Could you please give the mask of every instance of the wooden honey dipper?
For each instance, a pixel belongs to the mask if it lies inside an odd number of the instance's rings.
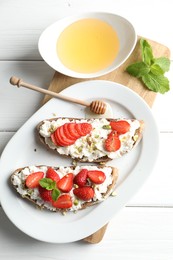
[[[64,95],[53,92],[39,87],[25,82],[21,79],[14,76],[13,75],[10,79],[10,83],[15,86],[21,87],[21,86],[38,92],[52,96],[56,98],[62,99],[68,101],[82,105],[90,108],[91,111],[97,114],[104,114],[106,110],[106,106],[107,106],[103,101],[99,100],[91,101],[93,102],[89,103],[85,101],[77,99],[70,97],[64,96]]]

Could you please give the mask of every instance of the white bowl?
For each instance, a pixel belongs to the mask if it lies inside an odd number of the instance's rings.
[[[41,35],[39,39],[38,46],[40,54],[47,64],[57,71],[61,73],[72,77],[81,78],[92,78],[100,76],[108,73],[114,70],[120,66],[129,56],[132,52],[135,46],[137,40],[137,36],[134,28],[132,24],[126,19],[118,15],[109,13],[91,12],[88,13],[78,14],[71,16],[66,17],[56,22],[45,29]],[[82,73],[72,70],[68,68],[62,63],[57,54],[56,45],[57,45],[57,41],[60,35],[65,29],[67,27],[73,23],[81,19],[85,19],[86,18],[92,18],[101,20],[105,22],[111,26],[116,31],[119,41],[119,45],[120,45],[118,53],[111,65],[103,69],[93,73]]]

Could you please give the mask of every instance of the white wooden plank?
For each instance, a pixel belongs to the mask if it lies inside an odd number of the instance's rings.
[[[107,231],[103,240],[99,245],[92,245],[79,242],[59,245],[40,242],[28,237],[16,228],[6,217],[0,207],[0,259],[7,260],[27,260],[56,259],[61,260],[98,259],[102,260],[106,258],[110,260],[116,259],[121,260],[164,260],[173,259],[173,211],[172,204],[173,198],[172,185],[172,167],[171,163],[172,159],[173,132],[172,119],[172,90],[164,95],[158,95],[152,111],[157,121],[160,131],[167,132],[161,134],[161,150],[157,164],[150,178],[140,191],[119,214],[110,221]],[[172,14],[173,4],[172,0],[159,1],[151,0],[133,0],[129,1],[125,0],[94,0],[85,0],[81,1],[77,0],[36,0],[25,1],[23,0],[0,0],[0,60],[38,60],[41,58],[38,52],[37,44],[39,36],[43,29],[53,22],[65,15],[72,14],[81,11],[95,10],[100,11],[107,11],[116,13],[126,17],[133,22],[136,28],[137,34],[164,44],[172,49],[173,36],[170,32],[170,25],[173,18]],[[44,87],[48,86],[54,72],[44,62],[13,62],[0,62],[1,68],[0,107],[0,153],[7,142],[18,128],[37,110],[42,97],[40,94],[20,89],[13,89],[8,83],[9,77],[13,74],[19,75],[25,80]],[[173,69],[169,74],[172,83]],[[145,207],[139,208],[133,207],[137,205]],[[3,132],[7,130],[11,132]]]
[[[130,5],[131,6],[130,10],[126,0],[116,0],[116,4],[114,0],[85,0],[81,1],[75,0],[60,0],[56,1],[52,0],[47,1],[47,0],[28,1],[20,0],[11,1],[1,0],[0,5],[0,33],[1,37],[0,46],[0,59],[17,60],[37,60],[41,58],[39,54],[37,45],[40,34],[44,29],[52,23],[65,16],[79,12],[95,11],[112,12],[123,16],[130,20],[134,25],[138,34],[162,43],[171,48],[173,40],[173,36],[170,32],[170,28],[168,25],[172,16],[173,4],[172,0],[165,0],[163,5],[162,1],[157,1],[157,5],[154,0],[146,2],[146,0],[141,0],[139,5],[139,0],[131,0]],[[157,11],[154,12],[154,19],[153,16],[153,11],[157,7]],[[163,13],[166,13],[163,20]]]
[[[36,111],[40,106],[41,101],[43,97],[43,95],[39,93],[23,88],[18,88],[13,86],[8,82],[11,76],[15,75],[21,78],[25,81],[39,86],[47,89],[53,76],[54,72],[45,62],[41,61],[28,62],[26,61],[18,62],[14,61],[12,62],[0,62],[1,70],[3,77],[1,78],[0,95],[0,131],[15,131]]]
[[[162,208],[147,209],[135,208],[123,208],[125,209],[121,212],[110,221],[105,235],[101,243],[95,245],[87,244],[83,242],[79,242],[64,244],[50,244],[37,241],[29,237],[17,229],[6,217],[1,208],[0,211],[0,258],[4,260],[8,259],[19,260],[25,259],[26,260],[30,259],[37,260],[50,259],[79,260],[98,259],[103,260],[107,259],[112,260],[116,259],[121,260],[167,260],[173,258],[173,246],[172,248],[173,240],[173,208],[166,209]],[[67,230],[63,232],[68,232]]]
[[[0,132],[0,156],[2,152],[5,147],[10,139],[11,139],[15,132]]]
[[[152,205],[167,206],[173,206],[173,190],[172,185],[173,181],[172,166],[172,157],[173,137],[173,133],[169,133],[165,134],[164,133],[160,134],[160,147],[159,156],[158,158],[154,169],[147,181],[144,185],[131,201],[127,204],[129,205],[154,206]],[[151,146],[151,151],[149,151],[149,155],[147,156],[150,156],[150,152],[152,152],[152,143]]]
[[[166,74],[170,82],[170,89],[167,93],[163,94],[157,94],[156,99],[154,103],[152,108],[152,112],[155,118],[157,123],[160,130],[161,131],[172,131],[173,129],[173,122],[172,118],[173,104],[172,100],[173,94],[173,61],[171,61],[170,71]]]

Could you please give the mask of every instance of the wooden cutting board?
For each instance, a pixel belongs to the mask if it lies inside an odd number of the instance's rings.
[[[92,79],[95,80],[107,80],[119,83],[124,85],[131,89],[140,95],[146,102],[151,108],[156,96],[156,93],[153,92],[148,90],[139,79],[133,77],[128,74],[125,70],[127,66],[135,62],[140,61],[141,61],[141,56],[140,45],[139,43],[140,37],[138,37],[138,41],[134,50],[130,56],[126,61],[124,64],[123,64],[117,69],[106,75]],[[89,80],[87,79],[81,79],[69,77],[59,73],[60,72],[55,72],[54,76],[52,80],[48,89],[57,93],[70,86],[73,84],[84,81]],[[170,50],[165,46],[161,44],[151,40],[147,40],[150,44],[153,50],[153,53],[155,57],[159,57],[164,56],[169,58],[170,56]],[[86,241],[90,243],[97,243],[101,241],[105,233],[107,226],[107,224],[99,230],[93,234],[92,234],[83,240]],[[46,95],[43,100],[42,104],[46,103],[51,97]]]

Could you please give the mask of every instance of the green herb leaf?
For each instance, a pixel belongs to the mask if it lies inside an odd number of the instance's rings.
[[[49,178],[42,178],[39,182],[40,186],[48,190],[52,190],[55,189],[56,185],[56,182]]]
[[[157,64],[156,65],[155,63],[151,65],[151,72],[155,75],[159,75],[164,74],[164,72],[161,67]]]
[[[56,187],[55,189],[53,189],[52,194],[52,198],[55,202],[57,199],[60,195],[60,192]]]
[[[170,67],[170,60],[168,58],[164,57],[162,57],[154,59],[154,64],[160,65],[158,66],[164,71],[162,72],[166,72],[169,71]]]
[[[168,91],[169,91],[170,87],[169,86],[169,81],[164,75],[165,72],[169,71],[170,65],[170,61],[169,59],[165,57],[155,58],[154,59],[152,49],[151,47],[147,41],[141,38],[140,43],[141,50],[142,56],[142,60],[141,62],[137,62],[130,65],[126,68],[126,71],[133,76],[141,79],[148,89],[149,89],[155,92],[159,92],[163,94]]]
[[[150,71],[150,67],[148,66],[143,62],[139,62],[132,64],[127,67],[126,70],[128,73],[135,77],[139,78],[146,74]]]
[[[146,64],[150,66],[153,60],[153,54],[152,49],[148,42],[146,40],[142,39],[141,38],[140,43],[142,54],[142,61]]]
[[[170,87],[169,89],[169,80],[163,75],[155,75],[151,72],[147,74],[142,77],[142,80],[147,87],[151,90],[155,92],[161,92],[159,93],[163,94],[168,91],[169,91]]]

